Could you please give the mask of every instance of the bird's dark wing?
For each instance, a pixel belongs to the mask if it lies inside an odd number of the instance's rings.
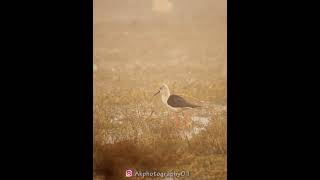
[[[173,107],[189,107],[193,108],[195,107],[199,107],[201,106],[194,105],[188,102],[183,98],[177,95],[170,95],[167,101],[168,105],[169,105]]]

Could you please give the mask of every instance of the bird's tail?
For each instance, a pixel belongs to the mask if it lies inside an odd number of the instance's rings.
[[[191,107],[194,108],[200,108],[204,106],[194,105],[192,103]]]
[[[192,108],[207,109],[209,109],[211,108],[207,105],[192,105]]]

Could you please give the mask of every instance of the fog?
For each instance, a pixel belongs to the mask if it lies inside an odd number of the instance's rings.
[[[226,9],[227,5],[227,0],[201,0],[197,1],[193,0],[94,0],[94,23],[110,21],[120,23],[128,23],[133,21],[154,23],[161,22],[182,24],[180,23],[197,24],[215,24],[224,23],[226,26],[226,19],[227,13]]]
[[[190,171],[192,175],[189,179],[205,179],[226,180],[227,133],[227,22],[226,0],[94,0],[93,35],[94,54],[93,61],[93,77],[94,103],[93,112],[94,144],[93,148],[94,166],[94,179],[125,179],[124,173],[126,169],[150,171],[155,170],[161,172],[172,170],[183,170]],[[170,89],[171,93],[176,94],[195,104],[203,106],[204,108],[189,110],[188,115],[177,113],[175,118],[162,102],[159,96],[152,97],[162,83],[166,83]]]

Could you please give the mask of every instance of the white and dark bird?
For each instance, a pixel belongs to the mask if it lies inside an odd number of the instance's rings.
[[[166,84],[162,84],[160,87],[160,88],[157,93],[154,94],[154,97],[155,96],[160,93],[162,102],[165,104],[168,109],[177,113],[185,110],[190,109],[201,107],[202,106],[195,105],[186,101],[185,99],[180,96],[172,94],[170,94],[170,92],[169,88]],[[177,116],[176,117],[177,119]]]

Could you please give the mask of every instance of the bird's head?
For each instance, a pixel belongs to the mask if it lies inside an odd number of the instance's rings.
[[[169,90],[168,86],[166,84],[162,84],[157,92],[157,93],[154,94],[154,96],[160,93],[163,94],[169,94],[170,93]]]

